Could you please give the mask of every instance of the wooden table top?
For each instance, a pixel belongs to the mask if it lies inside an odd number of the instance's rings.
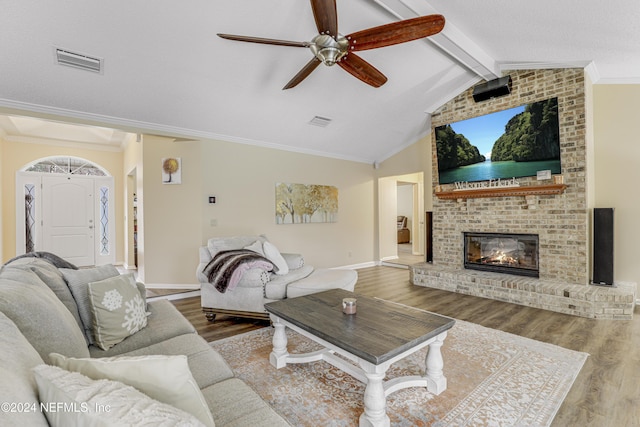
[[[454,319],[438,315],[400,304],[376,298],[368,297],[339,289],[335,289],[309,295],[277,301],[265,304],[266,311],[356,356],[376,365],[382,363],[415,346],[451,328],[455,323]],[[357,314],[347,315],[342,312],[342,298],[357,298]]]

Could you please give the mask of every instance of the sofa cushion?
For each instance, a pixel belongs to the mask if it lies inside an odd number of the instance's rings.
[[[118,270],[111,264],[97,267],[77,270],[61,268],[60,271],[63,275],[73,296],[78,307],[78,311],[84,327],[84,331],[87,341],[91,344],[93,344],[92,316],[91,311],[88,288],[88,283],[102,280],[119,275]]]
[[[84,336],[76,321],[72,315],[48,286],[43,283],[33,271],[24,271],[32,276],[30,281],[18,281],[0,278],[0,311],[6,314],[16,325],[22,333],[38,352],[44,361],[48,363],[48,355],[53,352],[73,357],[88,357],[89,354]]]
[[[170,405],[156,401],[133,387],[111,380],[93,380],[77,372],[70,372],[54,366],[40,365],[33,369],[41,401],[51,409],[45,411],[48,420],[52,427],[83,426],[148,426],[152,425],[165,426],[204,426],[201,422],[192,415]],[[62,410],[65,408],[78,408],[75,410]]]
[[[77,305],[59,269],[49,262],[44,259],[33,257],[25,257],[16,260],[7,265],[3,271],[2,275],[8,278],[14,277],[4,275],[11,272],[28,269],[32,270],[55,294],[60,300],[69,310],[80,327],[83,328],[82,322],[79,315]],[[14,280],[20,281],[19,278],[14,278]]]
[[[288,422],[273,410],[257,393],[241,380],[237,378],[232,378],[212,385],[202,390],[205,397],[210,407],[215,408],[213,415],[216,424],[227,427],[267,427],[290,426]]]
[[[262,288],[269,282],[272,275],[270,271],[267,271],[262,268],[252,268],[245,271],[242,277],[242,280],[238,283],[236,288],[250,288],[257,287]]]
[[[289,269],[288,265],[286,261],[280,253],[276,246],[271,243],[267,241],[263,245],[263,250],[266,258],[270,260],[274,264],[277,269],[275,274],[281,275],[285,275],[289,273]]]
[[[93,323],[93,335],[96,344],[105,351],[142,329],[147,325],[147,315],[145,303],[141,296],[132,273],[112,277],[88,284],[89,294]]]
[[[39,409],[39,402],[37,388],[31,369],[43,363],[42,359],[38,353],[22,334],[12,320],[0,311],[0,372],[0,401],[23,406],[2,410],[0,424],[5,427],[48,426],[45,416]],[[27,406],[29,410],[17,410]]]
[[[244,249],[253,251],[263,256],[265,256],[265,254],[263,248],[263,244],[261,240],[256,240],[256,241],[249,245],[243,248]]]
[[[58,354],[51,354],[50,359],[54,365],[66,370],[80,373],[94,380],[105,379],[122,382],[135,388],[152,398],[192,414],[207,426],[214,427],[213,418],[205,400],[195,380],[188,367],[187,356],[183,355],[168,356],[164,355],[132,356],[122,356],[107,358],[67,358]]]
[[[287,288],[287,298],[292,298],[307,295],[332,289],[342,289],[353,292],[358,276],[356,270],[334,269],[316,269],[313,273],[305,278],[290,284]]]
[[[287,286],[291,283],[309,276],[314,270],[313,266],[306,265],[301,268],[295,270],[291,270],[288,274],[284,276],[272,275],[269,283],[265,287],[265,297],[271,299],[278,300],[286,298],[287,292]]]
[[[267,239],[263,236],[235,236],[231,237],[216,237],[208,240],[207,247],[211,255],[211,258],[220,251],[241,249],[257,241],[264,243]]]
[[[183,316],[180,313],[170,301],[162,299],[149,302],[147,307],[150,314],[147,318],[147,326],[106,351],[95,345],[88,346],[92,357],[103,357],[114,356],[126,353],[136,349],[146,347],[176,336],[184,334],[195,334],[196,332],[192,324]]]
[[[290,270],[296,269],[300,268],[304,266],[304,258],[301,254],[293,253],[281,253],[282,256],[285,260]]]
[[[210,346],[201,336],[194,334],[185,334],[145,347],[134,350],[125,354],[127,356],[138,356],[155,354],[172,355],[186,355],[188,359],[189,368],[195,379],[200,389],[202,389],[214,383],[234,377],[234,373],[227,363],[217,351],[213,350]]]

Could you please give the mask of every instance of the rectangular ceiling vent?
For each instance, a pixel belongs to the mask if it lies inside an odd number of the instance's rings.
[[[58,64],[77,68],[102,74],[103,59],[69,51],[64,49],[54,48],[56,61]]]
[[[309,123],[310,124],[315,126],[324,127],[328,126],[331,123],[332,119],[324,117],[318,116],[314,116]]]

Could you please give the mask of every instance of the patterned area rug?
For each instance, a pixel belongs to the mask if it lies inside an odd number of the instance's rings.
[[[549,426],[588,356],[589,355],[458,320],[443,344],[444,371],[449,387],[439,395],[434,395],[423,388],[409,388],[395,392],[387,398],[387,413],[393,426],[537,426]],[[211,343],[227,360],[238,377],[246,381],[278,412],[294,426],[356,426],[363,409],[364,384],[323,361],[293,365],[277,370],[269,364],[268,357],[272,347],[273,328],[269,327]],[[394,364],[387,372],[387,379],[403,375],[422,375],[427,350],[424,349]],[[289,353],[307,352],[319,348],[317,344],[288,329]]]

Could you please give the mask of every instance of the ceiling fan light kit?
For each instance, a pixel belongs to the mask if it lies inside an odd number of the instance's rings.
[[[328,34],[319,34],[313,38],[309,46],[312,53],[325,65],[332,66],[338,62],[348,53],[349,45],[348,39],[339,33],[335,38]]]
[[[311,0],[311,5],[319,34],[309,42],[300,42],[218,33],[219,37],[230,40],[276,45],[309,48],[314,56],[282,89],[288,89],[296,86],[307,77],[321,63],[327,66],[332,66],[336,64],[360,80],[374,87],[380,87],[388,80],[381,72],[353,52],[378,48],[403,43],[437,34],[443,29],[445,22],[444,16],[435,14],[404,20],[367,29],[345,36],[338,33],[338,26],[336,0]]]

